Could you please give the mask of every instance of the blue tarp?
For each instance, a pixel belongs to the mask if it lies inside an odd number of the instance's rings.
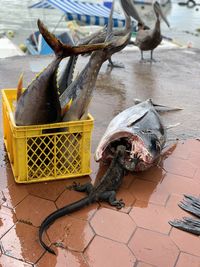
[[[86,24],[91,25],[107,25],[110,12],[109,8],[103,5],[96,3],[92,3],[70,0],[43,0],[33,5],[29,6],[29,8],[56,8],[60,10],[66,14],[67,21],[68,20],[75,20],[83,22]],[[121,27],[125,25],[125,21],[123,17],[119,14],[116,12],[114,12],[113,17],[113,26],[116,27]]]

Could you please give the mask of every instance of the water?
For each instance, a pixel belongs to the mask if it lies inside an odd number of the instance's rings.
[[[42,19],[46,25],[51,29],[49,30],[54,30],[56,26],[58,26],[57,30],[61,31],[66,29],[67,25],[63,18],[61,22],[57,25],[63,14],[63,13],[58,10],[32,9],[28,9],[28,6],[32,4],[38,2],[31,0],[0,0],[1,7],[0,26],[0,33],[10,31],[14,31],[15,37],[14,35],[13,41],[17,44],[24,43],[26,38],[29,34],[37,29],[36,22],[38,18]],[[181,44],[186,45],[190,43],[193,47],[200,48],[200,34],[196,30],[200,28],[200,22],[199,18],[200,14],[200,5],[193,8],[188,8],[184,6],[180,6],[177,4],[178,0],[167,5],[163,8],[165,14],[166,14],[171,26],[170,30],[162,22],[162,31],[165,36],[173,38],[177,42]],[[144,19],[147,24],[151,23],[152,17],[154,22],[154,17],[151,6],[147,6],[143,9],[141,9],[141,6],[138,6],[139,12],[143,14]]]

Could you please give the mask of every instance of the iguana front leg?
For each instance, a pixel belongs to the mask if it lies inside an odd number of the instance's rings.
[[[78,192],[84,192],[88,194],[89,195],[93,188],[93,185],[90,183],[89,182],[81,185],[80,183],[74,182],[73,183],[69,188],[70,189],[72,189]]]
[[[116,206],[117,209],[120,209],[125,206],[125,204],[122,199],[118,200],[116,198],[116,192],[114,191],[108,191],[101,193],[101,195],[99,196],[99,200],[105,201],[109,203],[112,206]]]
[[[135,170],[136,165],[141,161],[142,161],[141,158],[140,154],[139,156],[138,153],[134,153],[133,157],[131,157],[130,161],[125,161],[124,159],[120,159],[120,161],[121,165],[125,168],[124,169],[131,172]]]

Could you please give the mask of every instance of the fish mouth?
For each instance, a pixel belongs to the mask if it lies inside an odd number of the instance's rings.
[[[130,167],[130,171],[142,171],[147,169],[151,166],[153,165],[154,159],[154,158],[148,150],[144,142],[140,136],[139,135],[128,132],[122,131],[124,132],[119,132],[111,134],[107,138],[102,140],[98,146],[95,155],[95,159],[97,162],[101,160],[103,161],[107,161],[113,158],[115,154],[118,145],[124,145],[126,148],[126,152],[124,166],[131,166],[131,163],[136,161],[137,163],[136,164],[132,164],[132,167]]]

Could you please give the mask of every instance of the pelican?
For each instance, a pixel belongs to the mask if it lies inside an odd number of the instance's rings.
[[[156,16],[156,20],[155,25],[153,29],[151,29],[147,26],[144,23],[137,12],[137,11],[132,3],[132,5],[130,5],[129,13],[134,19],[138,21],[138,31],[136,37],[135,46],[136,44],[139,48],[141,52],[141,61],[144,61],[143,55],[143,51],[151,51],[151,56],[150,61],[155,61],[153,58],[153,52],[156,47],[160,44],[162,40],[162,36],[160,26],[160,17],[164,20],[168,27],[170,27],[169,23],[163,13],[160,5],[157,1],[153,4],[153,8]]]

